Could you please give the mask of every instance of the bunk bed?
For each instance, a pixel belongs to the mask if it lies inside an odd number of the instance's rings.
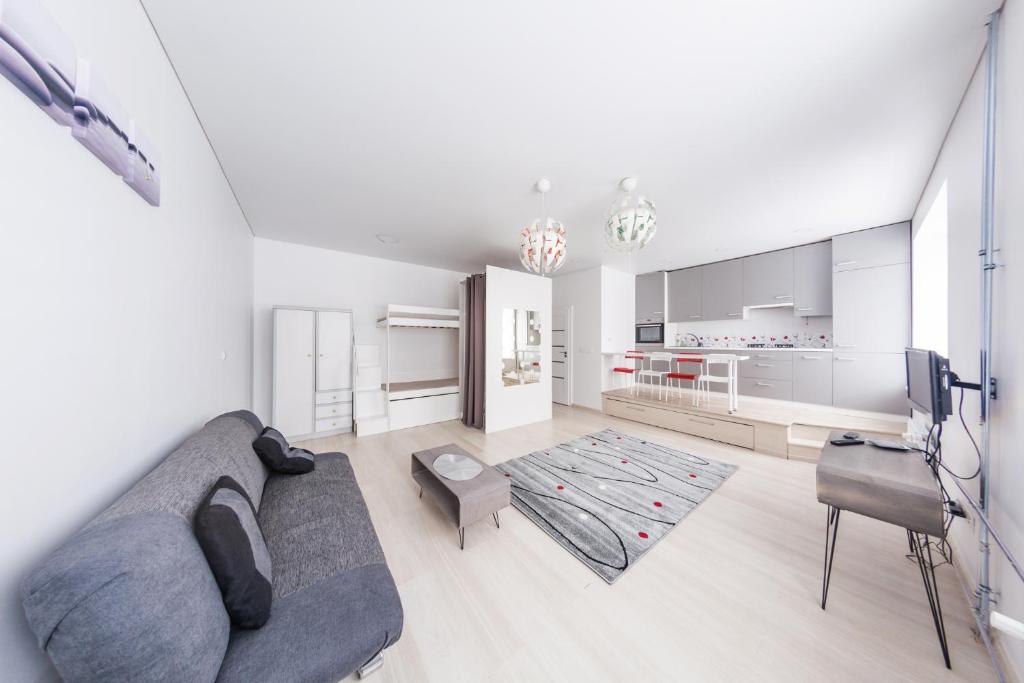
[[[459,309],[453,309],[389,304],[383,316],[377,320],[377,326],[387,330],[387,375],[384,386],[389,420],[389,428],[393,430],[457,419],[461,417],[461,393],[459,377],[435,378],[428,376],[434,374],[431,368],[424,368],[425,379],[392,381],[393,374],[392,351],[397,335],[401,334],[403,329],[432,329],[456,333],[452,340],[453,347],[458,348],[458,334],[461,328]]]

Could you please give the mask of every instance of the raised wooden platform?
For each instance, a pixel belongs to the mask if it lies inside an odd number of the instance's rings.
[[[698,407],[692,406],[690,389],[670,389],[659,399],[657,390],[641,386],[635,396],[627,389],[618,389],[602,392],[603,411],[607,414],[743,447],[774,456],[816,462],[829,432],[833,430],[868,431],[898,436],[907,430],[907,417],[903,416],[752,397],[740,397],[738,411],[729,414],[725,395],[712,395],[710,404],[703,403]]]

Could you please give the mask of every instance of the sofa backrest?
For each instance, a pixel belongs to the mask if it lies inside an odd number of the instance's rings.
[[[235,411],[211,420],[113,504],[46,559],[26,578],[22,590],[23,607],[40,646],[47,651],[64,680],[215,680],[230,636],[230,625],[218,587],[192,531],[194,511],[215,481],[224,474],[237,479],[258,509],[268,473],[250,446],[262,427],[257,417],[247,411]]]

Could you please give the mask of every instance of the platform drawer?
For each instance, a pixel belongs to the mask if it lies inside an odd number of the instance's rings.
[[[735,445],[750,449],[754,448],[754,429],[752,425],[713,418],[701,415],[663,409],[647,405],[604,398],[604,413],[611,415]]]

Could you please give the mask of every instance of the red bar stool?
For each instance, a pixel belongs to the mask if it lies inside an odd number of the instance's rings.
[[[692,358],[685,355],[680,355],[673,359],[676,364],[676,370],[665,375],[667,380],[677,380],[677,385],[680,390],[680,402],[682,399],[681,391],[682,387],[681,382],[684,380],[691,382],[692,396],[691,394],[692,403],[696,406],[697,396],[697,383],[699,376],[703,370],[703,358]],[[697,364],[698,367],[694,368],[695,372],[686,372],[682,366],[683,363],[690,364]]]
[[[635,395],[636,387],[636,379],[637,369],[634,362],[633,367],[614,367],[611,372],[624,375],[626,379],[626,387],[631,389],[630,393]],[[644,353],[635,351],[627,351],[625,355],[625,360],[644,360]]]

